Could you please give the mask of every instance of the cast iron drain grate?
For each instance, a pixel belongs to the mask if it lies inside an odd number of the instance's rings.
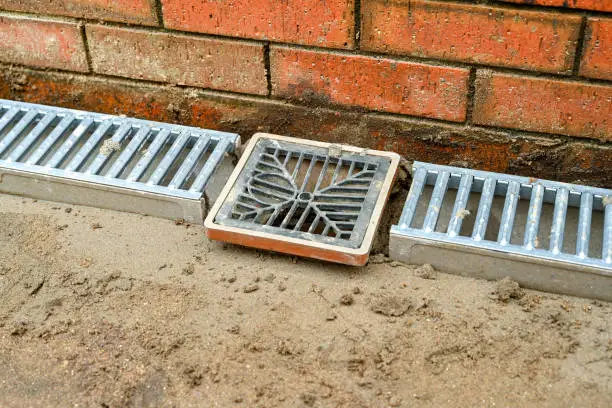
[[[206,222],[208,236],[214,239],[350,264],[364,264],[367,260],[367,255],[397,168],[399,156],[395,154],[265,134],[257,134],[251,140],[246,151]]]
[[[399,224],[391,227],[390,254],[392,258],[409,263],[429,263],[444,271],[465,275],[490,279],[500,279],[508,275],[526,287],[547,291],[612,300],[612,190],[517,176],[415,162],[413,166],[413,181]]]
[[[225,158],[226,154],[234,151],[240,140],[239,135],[189,127],[4,100],[0,100],[0,192],[16,194],[44,199],[141,213],[169,218],[182,218],[191,222],[202,222],[206,212],[204,197],[213,201],[221,189],[232,168],[230,160]]]

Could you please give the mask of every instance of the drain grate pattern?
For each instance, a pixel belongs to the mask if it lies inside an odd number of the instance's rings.
[[[233,152],[239,141],[239,135],[134,119],[4,100],[0,100],[0,169],[80,182],[187,200],[200,200],[216,170],[223,160],[226,153]]]
[[[392,256],[403,261],[437,263],[440,268],[465,273],[471,269],[482,275],[495,274],[522,276],[527,269],[525,264],[538,265],[531,277],[524,275],[524,282],[542,279],[542,290],[548,290],[543,278],[537,276],[537,270],[544,270],[548,266],[559,269],[591,271],[609,279],[603,285],[609,289],[612,276],[612,190],[509,175],[415,162],[413,166],[413,182],[398,225],[392,226],[391,247]],[[473,249],[480,254],[481,258],[473,258],[473,264],[464,265],[458,257],[450,255],[446,258],[433,251],[423,251],[424,246],[465,251]],[[487,255],[516,260],[516,263],[501,262],[488,264],[483,260]],[[571,291],[571,280],[559,283],[558,291]],[[418,257],[426,253],[432,258],[428,260]]]
[[[228,187],[227,196],[219,205],[210,229],[214,230],[220,226],[267,234],[276,239],[293,239],[303,244],[317,243],[335,249],[363,249],[364,242],[369,252],[370,238],[366,239],[368,230],[377,225],[380,214],[377,206],[384,205],[397,163],[398,155],[323,143],[304,141],[272,135],[257,135],[249,145],[250,150],[248,155],[235,171],[235,183]]]

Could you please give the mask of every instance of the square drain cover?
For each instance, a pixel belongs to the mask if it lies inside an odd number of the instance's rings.
[[[386,201],[388,197],[400,158],[397,154],[267,134],[256,134],[251,139],[240,161],[205,221],[207,236],[212,239],[253,247],[353,265],[362,265],[367,262],[369,251]]]

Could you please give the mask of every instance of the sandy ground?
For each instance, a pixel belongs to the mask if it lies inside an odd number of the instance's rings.
[[[453,276],[388,262],[381,256],[364,268],[346,267],[208,242],[200,226],[177,225],[172,221],[0,195],[0,407],[224,407],[228,406],[261,407],[562,406],[612,407],[612,304],[515,289],[510,283],[497,292],[498,284]]]

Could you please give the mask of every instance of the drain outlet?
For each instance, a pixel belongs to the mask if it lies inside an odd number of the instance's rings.
[[[413,166],[413,181],[398,225],[392,227],[390,241],[390,256],[405,263],[429,263],[443,271],[469,276],[495,280],[508,276],[524,286],[540,290],[612,301],[612,190],[509,175],[415,162]]]
[[[365,264],[399,161],[398,154],[356,148],[266,134],[258,134],[253,137],[228,183],[206,220],[207,235],[213,239],[249,246],[354,265]]]
[[[240,142],[240,137],[234,134],[128,118],[4,100],[0,100],[0,192],[20,195],[47,200],[86,205],[170,218],[182,218],[190,222],[202,222],[206,214],[205,200],[215,200],[233,167],[225,155],[234,151]]]

